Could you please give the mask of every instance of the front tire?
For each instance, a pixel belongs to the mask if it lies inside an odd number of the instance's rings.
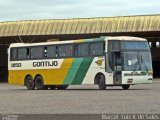
[[[41,76],[37,76],[35,79],[35,85],[38,90],[45,90],[49,87],[47,86],[45,86],[44,83],[43,78]]]
[[[35,88],[35,84],[33,79],[32,76],[27,76],[25,79],[25,84],[28,90],[34,90]]]
[[[131,85],[122,85],[123,90],[128,90],[130,86]]]
[[[100,90],[105,90],[106,88],[105,79],[104,75],[99,75],[98,78],[98,85]]]

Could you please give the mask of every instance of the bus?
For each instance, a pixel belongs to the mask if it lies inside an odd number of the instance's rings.
[[[150,48],[146,39],[136,37],[124,36],[108,37],[102,36],[102,37],[91,39],[72,40],[66,41],[55,41],[36,43],[14,43],[9,46],[8,53],[8,66],[9,74],[8,78],[9,84],[13,84],[24,85],[27,89],[32,90],[36,89],[40,90],[47,89],[66,89],[70,85],[74,85],[89,84],[98,85],[99,89],[102,90],[109,86],[119,86],[126,90],[132,85],[139,84],[147,84],[152,83],[153,77],[151,54]]]

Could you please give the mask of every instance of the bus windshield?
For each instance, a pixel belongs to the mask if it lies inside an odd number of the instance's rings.
[[[140,52],[125,52],[123,53],[124,57],[124,62],[123,69],[126,71],[147,71],[152,70],[152,67],[151,56],[150,52],[142,52],[138,51]]]

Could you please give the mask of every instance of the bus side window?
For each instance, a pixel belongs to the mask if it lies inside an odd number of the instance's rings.
[[[18,48],[18,59],[21,60],[25,60],[27,56],[27,49],[25,48]]]
[[[17,48],[11,48],[10,51],[11,53],[10,60],[17,60]]]
[[[65,46],[66,52],[65,50],[66,54],[66,57],[72,57],[73,55],[73,45],[67,45]]]
[[[91,46],[91,55],[96,56],[103,55],[104,53],[104,48],[103,44],[104,46],[103,42],[98,42],[96,43],[92,43]]]
[[[46,57],[49,58],[54,58],[58,56],[55,54],[57,54],[56,51],[56,46],[47,46]]]
[[[58,49],[58,56],[61,57],[65,57],[66,56],[65,51],[65,46],[59,46]]]
[[[43,48],[41,47],[32,47],[31,50],[31,59],[38,59],[43,58]]]
[[[74,47],[74,56],[78,56],[78,44],[75,44]]]
[[[89,44],[87,43],[81,43],[83,44],[78,44],[78,51],[77,56],[81,57],[84,56],[84,57],[89,55]]]
[[[63,46],[59,46],[58,49],[59,57],[72,57],[73,55],[73,45],[65,45]]]

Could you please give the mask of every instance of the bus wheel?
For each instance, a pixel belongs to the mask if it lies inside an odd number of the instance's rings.
[[[43,78],[41,76],[37,76],[35,79],[35,85],[38,90],[44,90],[48,89],[48,86],[45,86],[44,83]]]
[[[102,74],[98,76],[98,85],[100,90],[105,90],[106,88],[105,79],[104,74],[103,76]]]
[[[58,88],[56,89],[63,90],[67,89],[68,85],[61,85],[56,87]]]
[[[131,85],[122,85],[122,87],[124,90],[128,90],[130,86]]]
[[[35,84],[33,79],[32,76],[27,76],[25,79],[25,84],[28,90],[34,90],[35,88]]]

